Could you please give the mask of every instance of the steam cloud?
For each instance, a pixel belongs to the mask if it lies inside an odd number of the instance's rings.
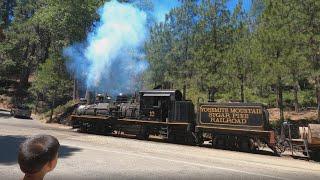
[[[75,74],[78,80],[83,80],[88,89],[106,92],[110,93],[114,95],[121,92],[131,92],[139,88],[139,75],[147,69],[148,63],[145,59],[143,48],[144,43],[148,37],[148,19],[152,18],[154,22],[163,21],[166,13],[174,7],[179,5],[178,1],[166,0],[151,0],[139,1],[140,3],[120,3],[115,0],[104,4],[98,11],[100,17],[100,21],[96,23],[95,29],[89,33],[85,42],[75,44],[64,49],[64,56],[68,58],[67,67],[70,72]],[[151,3],[153,7],[147,11],[139,7],[142,2],[146,5]]]

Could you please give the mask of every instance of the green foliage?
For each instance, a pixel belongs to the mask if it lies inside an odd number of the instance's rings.
[[[31,18],[36,10],[39,8],[40,4],[39,2],[33,0],[23,1],[17,0],[14,9],[9,10],[14,12],[14,21],[4,30],[5,38],[4,43],[0,43],[0,52],[3,56],[0,56],[0,61],[2,68],[2,74],[6,75],[17,76],[20,78],[20,82],[22,86],[25,86],[28,81],[28,77],[35,66],[39,61],[43,60],[39,52],[43,48],[39,42],[39,37],[36,32],[37,28],[31,21]]]
[[[146,45],[147,58],[150,63],[150,71],[147,75],[152,76],[149,78],[154,84],[166,81],[173,83],[175,87],[181,89],[185,84],[192,93],[188,94],[187,98],[195,99],[202,94],[207,92],[208,87],[216,85],[215,80],[219,79],[218,70],[219,66],[222,62],[223,53],[230,42],[228,41],[230,33],[228,23],[230,21],[229,14],[226,8],[224,1],[204,1],[199,5],[194,1],[183,1],[182,6],[174,9],[167,15],[167,19],[164,23],[156,24],[151,30],[150,40]]]
[[[302,1],[288,0],[273,1],[269,0],[259,0],[253,1],[251,10],[247,13],[242,7],[241,0],[233,12],[228,9],[226,0],[203,0],[199,1],[189,0],[183,0],[181,6],[173,9],[167,15],[165,21],[150,26],[150,37],[145,45],[145,50],[150,67],[143,78],[145,87],[152,88],[157,85],[169,82],[173,84],[175,88],[180,89],[187,86],[187,99],[191,99],[195,103],[201,98],[206,101],[208,89],[215,87],[218,91],[215,99],[222,102],[227,102],[231,100],[238,100],[250,102],[260,102],[271,107],[284,105],[291,109],[295,103],[303,107],[313,106],[317,103],[317,99],[314,92],[318,92],[318,104],[320,101],[320,0],[306,0]],[[45,104],[52,108],[64,103],[71,97],[71,79],[65,68],[65,59],[61,56],[63,48],[73,43],[79,42],[85,39],[86,35],[93,27],[93,22],[99,18],[96,11],[106,0],[2,0],[0,4],[0,77],[8,79],[19,79],[20,89],[24,89],[28,87],[29,76],[35,74],[30,91],[39,100],[43,100]],[[138,6],[144,9],[152,8],[150,0],[138,1]]]
[[[96,0],[75,0],[77,1],[69,0],[64,1],[56,0],[42,0],[45,5],[36,12],[32,19],[34,23],[36,23],[41,27],[45,29],[48,34],[50,38],[50,53],[60,53],[62,48],[67,46],[75,42],[79,42],[85,39],[86,35],[91,29],[94,20],[95,20],[99,17],[96,13],[98,7],[102,4],[102,0],[94,1]]]
[[[71,83],[69,79],[66,79],[66,75],[61,71],[63,64],[56,60],[54,60],[48,59],[46,62],[40,65],[39,69],[36,74],[35,80],[30,90],[35,96],[40,97],[40,95],[44,101],[52,103],[49,105],[52,107],[56,106],[54,105],[55,101],[68,97],[70,90],[70,85]]]
[[[66,112],[67,109],[72,107],[75,106],[76,102],[72,100],[69,101],[65,104],[57,106],[54,110],[54,111],[56,114],[60,114]]]
[[[60,105],[54,108],[53,111],[53,115],[52,113],[53,119],[53,121],[57,122],[60,122],[59,119],[60,118],[66,114],[64,113],[70,113],[70,115],[73,111],[76,103],[72,100],[71,100],[66,103],[62,105]],[[45,119],[50,118],[51,114],[51,113],[52,112],[48,111],[44,113],[43,114],[43,115]],[[52,122],[52,121],[48,121],[51,122]]]
[[[0,27],[6,28],[10,23],[11,22],[10,17],[13,16],[13,10],[16,5],[16,0],[2,0],[2,2],[0,2]]]
[[[91,30],[93,22],[98,19],[97,8],[103,4],[104,0],[68,0],[64,1],[56,0],[6,0],[0,3],[2,24],[4,40],[1,39],[2,28],[0,31],[0,41],[4,41],[0,45],[0,76],[8,78],[18,78],[20,83],[18,87],[21,91],[25,91],[28,87],[28,83],[30,75],[35,75],[30,91],[34,96],[34,105],[36,108],[40,99],[49,107],[52,108],[60,104],[64,104],[71,96],[71,83],[69,74],[66,71],[65,60],[62,56],[62,49],[70,44],[81,41],[85,38],[87,33]],[[11,22],[7,19],[12,17]]]
[[[226,2],[222,0],[216,1],[204,0],[197,3],[193,1],[183,1],[182,6],[172,10],[164,23],[156,24],[151,28],[150,39],[146,44],[147,58],[150,64],[150,68],[145,77],[150,84],[160,84],[166,81],[172,82],[176,88],[182,89],[182,85],[187,85],[189,91],[187,98],[197,102],[198,97],[206,97],[207,90],[213,86],[218,89],[217,97],[218,101],[238,100],[252,102],[260,102],[271,107],[287,105],[290,109],[296,103],[303,106],[315,105],[315,99],[310,88],[301,90],[301,82],[314,83],[309,77],[315,77],[319,69],[319,63],[315,59],[316,50],[315,45],[318,40],[319,29],[314,28],[319,26],[319,2],[312,0],[304,1],[279,1],[259,0],[254,2],[250,11],[246,13],[242,8],[242,1],[240,1],[234,11],[230,12],[226,7]],[[309,43],[310,38],[314,41]]]

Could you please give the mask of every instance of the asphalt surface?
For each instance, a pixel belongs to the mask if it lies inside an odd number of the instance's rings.
[[[11,118],[8,113],[0,113],[0,179],[20,179],[24,176],[20,171],[17,162],[17,153],[19,144],[28,136],[36,134],[50,134],[56,136],[59,140],[61,145],[58,164],[55,170],[47,175],[44,179],[245,179],[320,179],[320,163],[303,160],[297,160],[290,157],[277,157],[269,155],[255,154],[245,153],[201,147],[181,145],[150,141],[144,141],[119,137],[103,136],[79,133],[74,131],[68,127],[55,124],[44,124],[36,120],[22,119]]]

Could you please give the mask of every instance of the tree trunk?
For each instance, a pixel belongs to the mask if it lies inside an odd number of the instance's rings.
[[[3,1],[5,2],[1,5],[6,7],[2,7],[5,12],[2,14],[2,18],[3,24],[1,25],[5,28],[9,25],[10,21],[10,14],[11,16],[10,11],[11,9],[9,8],[13,8],[10,6],[13,2],[7,1]]]
[[[276,105],[276,108],[280,108],[279,105],[279,88],[277,84],[275,91],[276,91],[276,103],[275,101]]]
[[[50,113],[50,117],[49,121],[51,124],[52,121],[54,108],[55,100],[53,100],[51,106]]]
[[[49,122],[51,123],[53,118],[53,114],[55,106],[55,101],[56,93],[58,92],[54,91],[54,96],[52,98],[52,102],[50,112],[50,117]]]
[[[19,101],[21,102],[27,95],[25,90],[27,89],[29,76],[30,74],[29,69],[25,68],[21,73],[19,77],[19,82],[18,87],[16,93],[16,97],[18,102]]]
[[[280,120],[283,121],[284,119],[284,112],[283,101],[283,97],[281,77],[278,77],[277,84],[277,101],[279,102],[277,102],[279,110],[280,110]]]
[[[23,70],[22,71],[20,75],[19,80],[20,80],[19,85],[21,89],[26,88],[28,84],[28,80],[30,75],[29,69],[27,68]]]
[[[241,76],[241,88],[240,86],[241,93],[240,91],[241,95],[241,102],[244,102],[245,97],[244,92],[244,79],[242,74]]]
[[[298,95],[299,85],[298,81],[296,81],[294,87],[294,102],[295,112],[299,112],[299,104]]]
[[[22,90],[26,88],[28,84],[29,74],[30,76],[30,70],[29,68],[31,64],[29,62],[29,66],[28,67],[24,67],[21,71],[19,78],[20,82],[19,80],[19,90]],[[29,51],[33,52],[32,51],[34,50],[34,45],[32,48],[29,44],[29,41],[26,42],[27,46],[27,47],[25,51],[23,56],[24,60],[30,60],[28,59]],[[32,49],[33,47],[33,50]]]
[[[186,85],[183,85],[183,100],[187,99],[186,98]]]
[[[36,100],[35,109],[35,113],[38,113],[39,99],[39,95],[37,92],[36,96]]]
[[[317,119],[320,124],[320,76],[317,76],[316,79],[315,86],[316,86],[315,90],[316,90],[317,106],[317,110],[318,114],[317,112],[318,116]]]
[[[5,38],[5,36],[1,27],[0,28],[0,42],[2,42]]]

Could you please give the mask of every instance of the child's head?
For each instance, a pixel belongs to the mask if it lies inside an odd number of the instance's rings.
[[[48,172],[54,169],[57,163],[58,151],[60,145],[57,139],[54,137],[50,135],[37,135],[29,138],[20,145],[18,157],[18,162],[20,166],[21,171],[25,173],[26,174],[33,174],[37,173],[41,171]]]

